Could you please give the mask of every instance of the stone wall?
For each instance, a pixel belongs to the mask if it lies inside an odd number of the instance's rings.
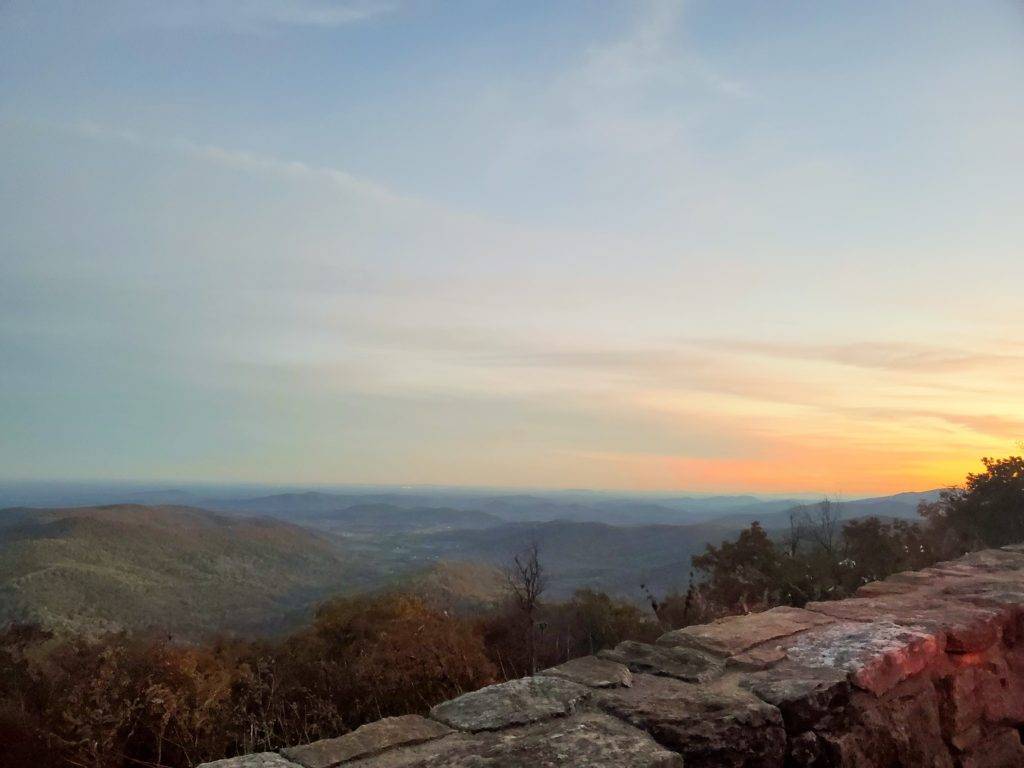
[[[629,641],[596,656],[577,659],[534,676],[484,688],[434,707],[427,717],[409,716],[380,720],[335,739],[208,764],[208,768],[374,768],[587,766],[591,768],[716,768],[810,766],[995,768],[1024,765],[1024,545],[979,552],[918,572],[901,573],[861,588],[856,598],[808,605],[805,609],[781,608],[668,632],[654,646]]]

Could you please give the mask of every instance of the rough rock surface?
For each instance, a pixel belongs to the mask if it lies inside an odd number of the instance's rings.
[[[539,673],[543,676],[552,676],[559,677],[594,688],[621,687],[629,687],[632,683],[632,674],[629,668],[623,664],[592,656],[588,656],[571,660],[555,667],[550,668]]]
[[[266,752],[250,754],[239,757],[225,759],[203,764],[202,768],[298,768],[296,765],[276,753]]]
[[[470,732],[501,729],[514,725],[522,725],[553,717],[569,715],[589,694],[589,689],[577,683],[556,677],[537,676],[514,680],[501,684],[489,686],[435,706],[431,711],[431,717],[451,727]]]
[[[273,753],[250,755],[209,764],[207,768],[519,768],[586,766],[593,768],[784,768],[1007,768],[1024,763],[1024,545],[980,552],[863,586],[855,598],[735,617],[667,633],[656,644],[624,643],[597,656],[573,660],[535,676],[485,688],[434,707],[429,718],[410,716],[377,721],[341,737]]]
[[[596,700],[602,709],[652,734],[656,740],[683,755],[685,765],[691,768],[704,767],[740,768],[744,766],[781,765],[786,743],[782,717],[779,710],[747,691],[725,685],[698,685],[652,675],[637,675],[631,688],[602,692]]]
[[[723,656],[733,656],[775,638],[787,637],[815,626],[831,623],[832,619],[819,613],[791,607],[778,607],[763,612],[721,619],[706,625],[696,625],[666,633],[658,641],[662,645],[692,647]]]
[[[799,638],[785,650],[788,659],[805,667],[836,669],[847,672],[855,685],[879,695],[890,689],[897,683],[921,671],[941,654],[942,637],[890,622],[880,621],[865,624],[845,623],[829,626],[825,630]]]
[[[560,766],[586,766],[590,768],[683,768],[684,763],[680,755],[658,745],[650,736],[611,717],[597,713],[583,713],[571,717],[500,731],[450,737],[411,748],[391,751],[370,759],[349,764],[361,768],[433,768],[438,765],[453,768],[503,768],[515,766],[534,768],[556,768]]]
[[[419,743],[442,737],[451,733],[451,729],[439,722],[414,715],[386,718],[363,726],[350,733],[337,738],[320,740],[309,744],[281,750],[283,756],[307,768],[327,768],[384,751],[396,746]]]
[[[707,682],[721,675],[724,668],[722,660],[696,649],[686,648],[663,647],[632,641],[624,641],[613,649],[602,651],[598,654],[599,658],[625,665],[632,671],[672,677],[689,682]]]

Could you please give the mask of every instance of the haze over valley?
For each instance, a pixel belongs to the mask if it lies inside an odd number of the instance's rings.
[[[275,635],[307,622],[317,604],[333,596],[412,588],[448,607],[494,604],[504,599],[504,569],[535,541],[540,544],[552,598],[564,599],[580,588],[598,589],[642,606],[650,592],[662,595],[689,586],[691,557],[759,519],[770,532],[783,532],[808,500],[737,496],[633,495],[580,491],[520,493],[466,489],[289,490],[252,495],[253,488],[146,489],[136,486],[5,484],[0,491],[0,595],[0,620],[34,621],[59,631],[100,632],[125,628],[158,631],[192,640],[217,634]],[[935,492],[840,502],[843,519],[871,516],[913,519],[920,500],[935,500]],[[40,507],[40,502],[70,505],[77,501],[88,506]]]

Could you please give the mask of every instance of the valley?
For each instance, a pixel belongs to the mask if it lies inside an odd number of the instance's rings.
[[[396,590],[414,593],[446,610],[469,611],[501,601],[505,567],[534,541],[539,544],[551,599],[566,599],[579,589],[590,588],[641,605],[648,595],[684,591],[689,583],[692,557],[759,519],[769,531],[784,532],[792,512],[806,508],[799,500],[761,500],[751,497],[632,497],[579,491],[542,494],[488,494],[455,490],[376,490],[361,492],[292,491],[252,496],[203,495],[191,490],[126,491],[112,488],[98,494],[108,504],[53,507],[18,506],[0,510],[0,620],[34,622],[56,631],[93,633],[124,629],[160,632],[189,640],[220,634],[274,637],[308,621],[316,604],[332,596]],[[871,515],[906,518],[930,492],[839,503],[843,520]]]

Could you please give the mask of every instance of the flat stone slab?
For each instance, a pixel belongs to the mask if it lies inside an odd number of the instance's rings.
[[[918,592],[925,585],[904,583],[888,580],[870,582],[859,587],[856,591],[856,596],[861,597],[878,597],[890,595],[903,595]]]
[[[726,659],[726,670],[731,671],[752,671],[769,669],[787,658],[784,647],[776,642],[770,642],[755,647]]]
[[[950,563],[940,564],[940,567],[952,564],[962,567],[970,568],[986,572],[999,571],[1024,571],[1024,553],[1015,549],[1013,545],[999,549],[986,549],[969,553]]]
[[[578,704],[589,696],[590,689],[577,683],[557,677],[537,676],[524,678],[489,686],[437,705],[431,709],[430,716],[450,727],[471,732],[499,729],[526,724],[553,717],[565,716],[572,713]]]
[[[487,733],[473,734],[454,732],[445,737],[416,745],[400,747],[373,756],[358,760],[350,765],[354,768],[425,768],[437,766],[466,768],[488,764],[479,762],[472,763],[473,756],[481,754],[491,742]]]
[[[601,709],[649,733],[661,744],[682,754],[686,768],[743,768],[747,766],[782,766],[786,740],[782,717],[778,709],[749,692],[727,683],[696,685],[669,678],[637,674],[632,688],[611,689],[595,692],[595,701]]]
[[[985,579],[987,580],[965,580],[943,587],[940,593],[942,598],[976,605],[1001,608],[1013,613],[1024,613],[1024,581],[1009,582],[1002,580]]]
[[[788,660],[799,666],[832,668],[845,671],[854,685],[880,696],[903,680],[921,671],[943,652],[942,638],[920,630],[886,621],[872,623],[841,623],[823,627],[795,638],[785,648]]]
[[[632,683],[632,674],[629,668],[621,663],[592,656],[587,656],[568,661],[560,665],[541,671],[539,675],[559,677],[593,688],[622,687],[629,687]]]
[[[613,649],[604,650],[599,653],[600,658],[625,665],[632,671],[672,677],[688,682],[707,682],[720,676],[725,668],[722,660],[712,655],[694,648],[657,646],[633,641],[624,641]]]
[[[684,761],[682,756],[661,746],[647,734],[616,719],[600,713],[587,713],[520,731],[509,731],[496,734],[498,742],[481,756],[486,760],[491,759],[494,766],[521,766],[525,768],[562,768],[566,766],[577,766],[591,768],[683,768]]]
[[[894,574],[888,577],[883,583],[895,585],[903,585],[913,590],[927,590],[938,589],[949,584],[970,579],[975,574],[967,573],[945,572],[932,567],[921,571],[907,571]]]
[[[473,734],[458,734],[417,746],[393,750],[357,763],[358,768],[673,768],[683,768],[683,757],[659,745],[647,734],[602,713],[587,712],[560,719],[502,731]]]
[[[657,643],[667,646],[681,646],[695,648],[724,657],[732,656],[773,639],[787,637],[811,628],[835,622],[832,618],[819,613],[791,607],[777,607],[764,612],[720,619],[708,624],[691,626],[669,632],[659,638]]]
[[[808,603],[808,609],[823,613],[839,620],[868,622],[883,621],[917,628],[933,634],[944,634],[946,650],[958,653],[978,652],[990,646],[998,640],[1003,614],[1001,610],[962,603],[932,594],[925,595],[914,594],[910,595],[893,595],[875,598],[859,597],[833,602]]]
[[[296,764],[273,752],[250,754],[201,764],[196,768],[299,768]]]
[[[286,749],[281,752],[283,756],[307,768],[330,768],[352,760],[372,755],[400,745],[414,744],[439,738],[453,732],[450,728],[439,722],[416,715],[407,715],[398,717],[390,717],[364,725],[351,732],[340,737],[321,740],[309,744]]]

